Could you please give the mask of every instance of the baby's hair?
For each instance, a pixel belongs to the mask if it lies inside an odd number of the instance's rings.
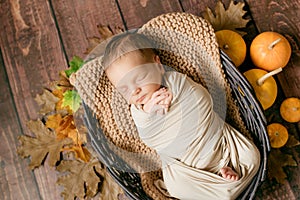
[[[111,40],[107,43],[103,57],[102,65],[103,65],[105,69],[108,67],[115,61],[122,56],[130,52],[136,51],[140,52],[142,56],[157,54],[155,50],[153,42],[148,38],[144,35],[134,32],[126,32],[117,35],[111,38]]]

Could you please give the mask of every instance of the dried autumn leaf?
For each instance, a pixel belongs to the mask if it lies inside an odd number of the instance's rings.
[[[283,167],[288,166],[297,166],[297,164],[296,162],[291,155],[286,154],[282,153],[279,149],[272,149],[269,155],[269,160],[268,164],[269,172],[269,177],[272,178],[270,179],[275,178],[278,183],[280,183],[284,184],[284,182],[287,177],[286,173],[284,171]]]
[[[79,159],[85,162],[89,162],[91,157],[91,153],[84,147],[81,145],[73,145],[73,146],[69,148],[65,148],[65,150],[72,152],[75,154],[75,158],[78,159]]]
[[[232,30],[240,33],[242,36],[248,33],[238,30],[240,28],[245,28],[247,24],[250,20],[249,19],[245,19],[243,18],[247,11],[243,10],[245,3],[241,2],[236,3],[235,5],[233,0],[231,0],[231,1],[227,10],[225,10],[224,4],[220,1],[217,2],[215,9],[215,16],[211,9],[207,7],[204,13],[203,12],[203,17],[211,23],[215,31],[228,29],[226,30]]]
[[[99,25],[97,26],[98,30],[99,34],[100,34],[100,38],[98,37],[94,37],[88,38],[89,46],[84,53],[86,54],[90,54],[93,50],[94,54],[99,55],[102,53],[103,49],[101,48],[95,49],[99,44],[109,38],[115,34],[118,34],[123,32],[122,28],[116,27],[114,32],[111,30],[109,26]]]
[[[99,200],[117,199],[119,198],[117,198],[119,194],[123,194],[125,192],[122,189],[113,179],[108,173],[106,170],[105,170],[103,174],[104,179],[101,191],[101,194],[99,196]]]
[[[146,7],[149,0],[141,0],[139,1],[141,6],[144,7]]]
[[[54,130],[58,128],[59,128],[59,126],[61,122],[63,119],[61,115],[62,114],[52,114],[54,115],[49,115],[47,118],[46,124],[45,124],[47,128],[50,128]]]
[[[57,97],[49,91],[45,89],[41,95],[37,95],[35,99],[35,100],[41,108],[39,111],[39,113],[44,115],[55,110],[56,103],[59,101],[59,98]]]
[[[56,83],[55,81],[56,85],[56,87],[58,87],[63,91],[61,92],[65,92],[65,91],[74,89],[73,85],[71,85],[71,84],[68,77],[67,76],[66,72],[64,71],[60,71],[59,74],[59,79]]]
[[[54,166],[60,158],[60,152],[63,147],[67,145],[70,145],[74,142],[70,138],[66,138],[62,140],[56,140],[55,134],[45,127],[45,125],[39,120],[35,121],[29,121],[28,124],[29,129],[33,132],[36,137],[32,137],[23,135],[19,137],[19,141],[21,142],[21,146],[18,148],[17,153],[23,158],[31,156],[31,161],[29,165],[30,168],[33,169],[40,166],[47,155],[48,155],[48,162],[50,166]]]
[[[57,113],[61,113],[65,115],[69,113],[72,113],[72,111],[69,107],[65,107],[61,104],[63,104],[64,93],[63,88],[56,86],[56,88],[52,90],[52,92],[55,96],[59,98],[59,101],[56,103],[55,108],[55,109]]]
[[[57,168],[58,172],[69,172],[69,173],[58,178],[57,184],[64,186],[64,190],[61,194],[65,200],[72,200],[76,197],[83,199],[86,197],[92,197],[96,195],[99,189],[98,185],[102,179],[96,174],[102,174],[100,162],[96,159],[93,159],[89,162],[85,163],[77,160],[73,160],[67,161],[63,160]]]
[[[286,146],[290,148],[293,147],[300,145],[300,143],[293,135],[289,135],[289,138],[286,144]]]

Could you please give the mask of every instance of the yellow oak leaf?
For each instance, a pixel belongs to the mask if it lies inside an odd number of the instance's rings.
[[[215,9],[215,16],[211,9],[207,7],[204,13],[203,12],[203,17],[210,22],[213,27],[215,31],[228,29],[226,30],[232,30],[237,32],[243,35],[248,34],[245,32],[237,29],[244,28],[245,28],[250,19],[245,19],[243,18],[246,13],[247,12],[243,9],[246,3],[240,2],[239,2],[235,4],[233,0],[231,0],[227,10],[225,10],[224,4],[220,1],[217,2]]]
[[[50,128],[54,130],[58,128],[59,128],[59,126],[61,122],[63,119],[61,115],[62,114],[55,114],[51,115],[47,117],[46,126],[48,128]]]
[[[76,127],[73,120],[73,116],[71,115],[65,115],[61,121],[60,121],[59,125],[55,130],[58,139],[69,137],[69,134],[72,134],[72,132],[77,132]]]
[[[69,145],[73,145],[73,141],[69,138],[66,138],[58,141],[54,133],[47,128],[40,120],[35,121],[28,121],[28,127],[35,136],[35,137],[28,136],[26,135],[22,135],[18,138],[21,143],[21,145],[16,152],[23,158],[31,156],[31,161],[29,165],[30,168],[32,169],[41,166],[47,155],[48,159],[48,164],[53,167],[60,159],[60,153],[62,148]]]

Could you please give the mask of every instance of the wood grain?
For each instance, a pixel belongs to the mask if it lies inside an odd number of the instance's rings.
[[[117,5],[114,0],[88,0],[84,1],[80,0],[62,0],[58,1],[52,1],[54,11],[61,35],[62,39],[67,55],[69,59],[75,55],[79,56],[83,58],[86,56],[84,53],[89,46],[88,38],[96,37],[100,37],[97,26],[99,25],[108,26],[114,31],[118,28],[124,29],[124,27],[121,16],[118,9]]]
[[[0,177],[1,178],[0,185],[0,199],[4,200],[11,199],[40,199],[38,186],[36,183],[35,177],[33,173],[27,168],[28,164],[27,160],[21,158],[17,155],[16,150],[18,143],[17,137],[21,134],[22,131],[19,123],[17,113],[14,106],[12,97],[1,54],[0,55],[0,111],[0,120],[1,124],[0,129]]]
[[[278,0],[267,0],[263,1],[247,0],[254,20],[256,25],[259,32],[270,31],[274,31],[279,33],[285,36],[289,41],[292,47],[292,56],[288,65],[284,68],[283,72],[278,75],[279,81],[284,91],[285,96],[288,97],[294,96],[300,98],[300,49],[299,51],[300,45],[300,1]]]
[[[67,66],[58,35],[48,2],[41,0],[2,0],[0,3],[0,19],[1,23],[0,36],[0,43],[3,54],[3,58],[13,97],[16,108],[20,121],[20,127],[12,126],[11,132],[9,140],[17,144],[15,137],[20,134],[20,129],[25,134],[31,134],[26,126],[26,122],[30,119],[35,119],[39,117],[37,113],[39,109],[34,99],[50,81],[58,79],[58,71],[66,68]],[[40,167],[34,171],[36,181],[39,187],[39,191],[41,199],[60,199],[60,192],[56,186],[56,175],[54,170],[46,167]],[[28,185],[23,186],[16,183],[15,187],[24,187],[21,189],[29,190],[32,185]],[[16,150],[12,147],[6,154],[13,154]],[[10,176],[21,172],[16,169]],[[29,169],[23,166],[24,171]],[[11,124],[18,122],[10,121]],[[35,199],[33,198],[23,198],[26,199]],[[30,195],[36,196],[34,193]],[[15,120],[13,117],[11,120]]]
[[[129,1],[118,0],[119,5],[128,29],[135,29],[140,27],[148,21],[153,18],[164,13],[173,12],[181,12],[182,10],[180,3],[178,0],[168,0],[160,1],[154,0],[156,1],[150,0],[127,0]]]

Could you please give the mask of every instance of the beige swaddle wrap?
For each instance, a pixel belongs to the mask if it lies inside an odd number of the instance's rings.
[[[172,72],[166,72],[164,76],[164,84],[173,94],[173,98],[169,112],[164,115],[160,115],[148,114],[132,105],[131,108],[132,115],[137,127],[141,139],[149,146],[156,150],[160,156],[163,164],[162,170],[165,185],[171,195],[180,199],[234,199],[244,190],[255,174],[259,166],[260,160],[260,154],[255,145],[244,136],[221,119],[213,110],[213,102],[210,95],[204,87],[196,83],[185,75],[174,71]],[[240,178],[238,181],[231,181],[224,178],[219,174],[221,167],[230,166],[239,174]]]

